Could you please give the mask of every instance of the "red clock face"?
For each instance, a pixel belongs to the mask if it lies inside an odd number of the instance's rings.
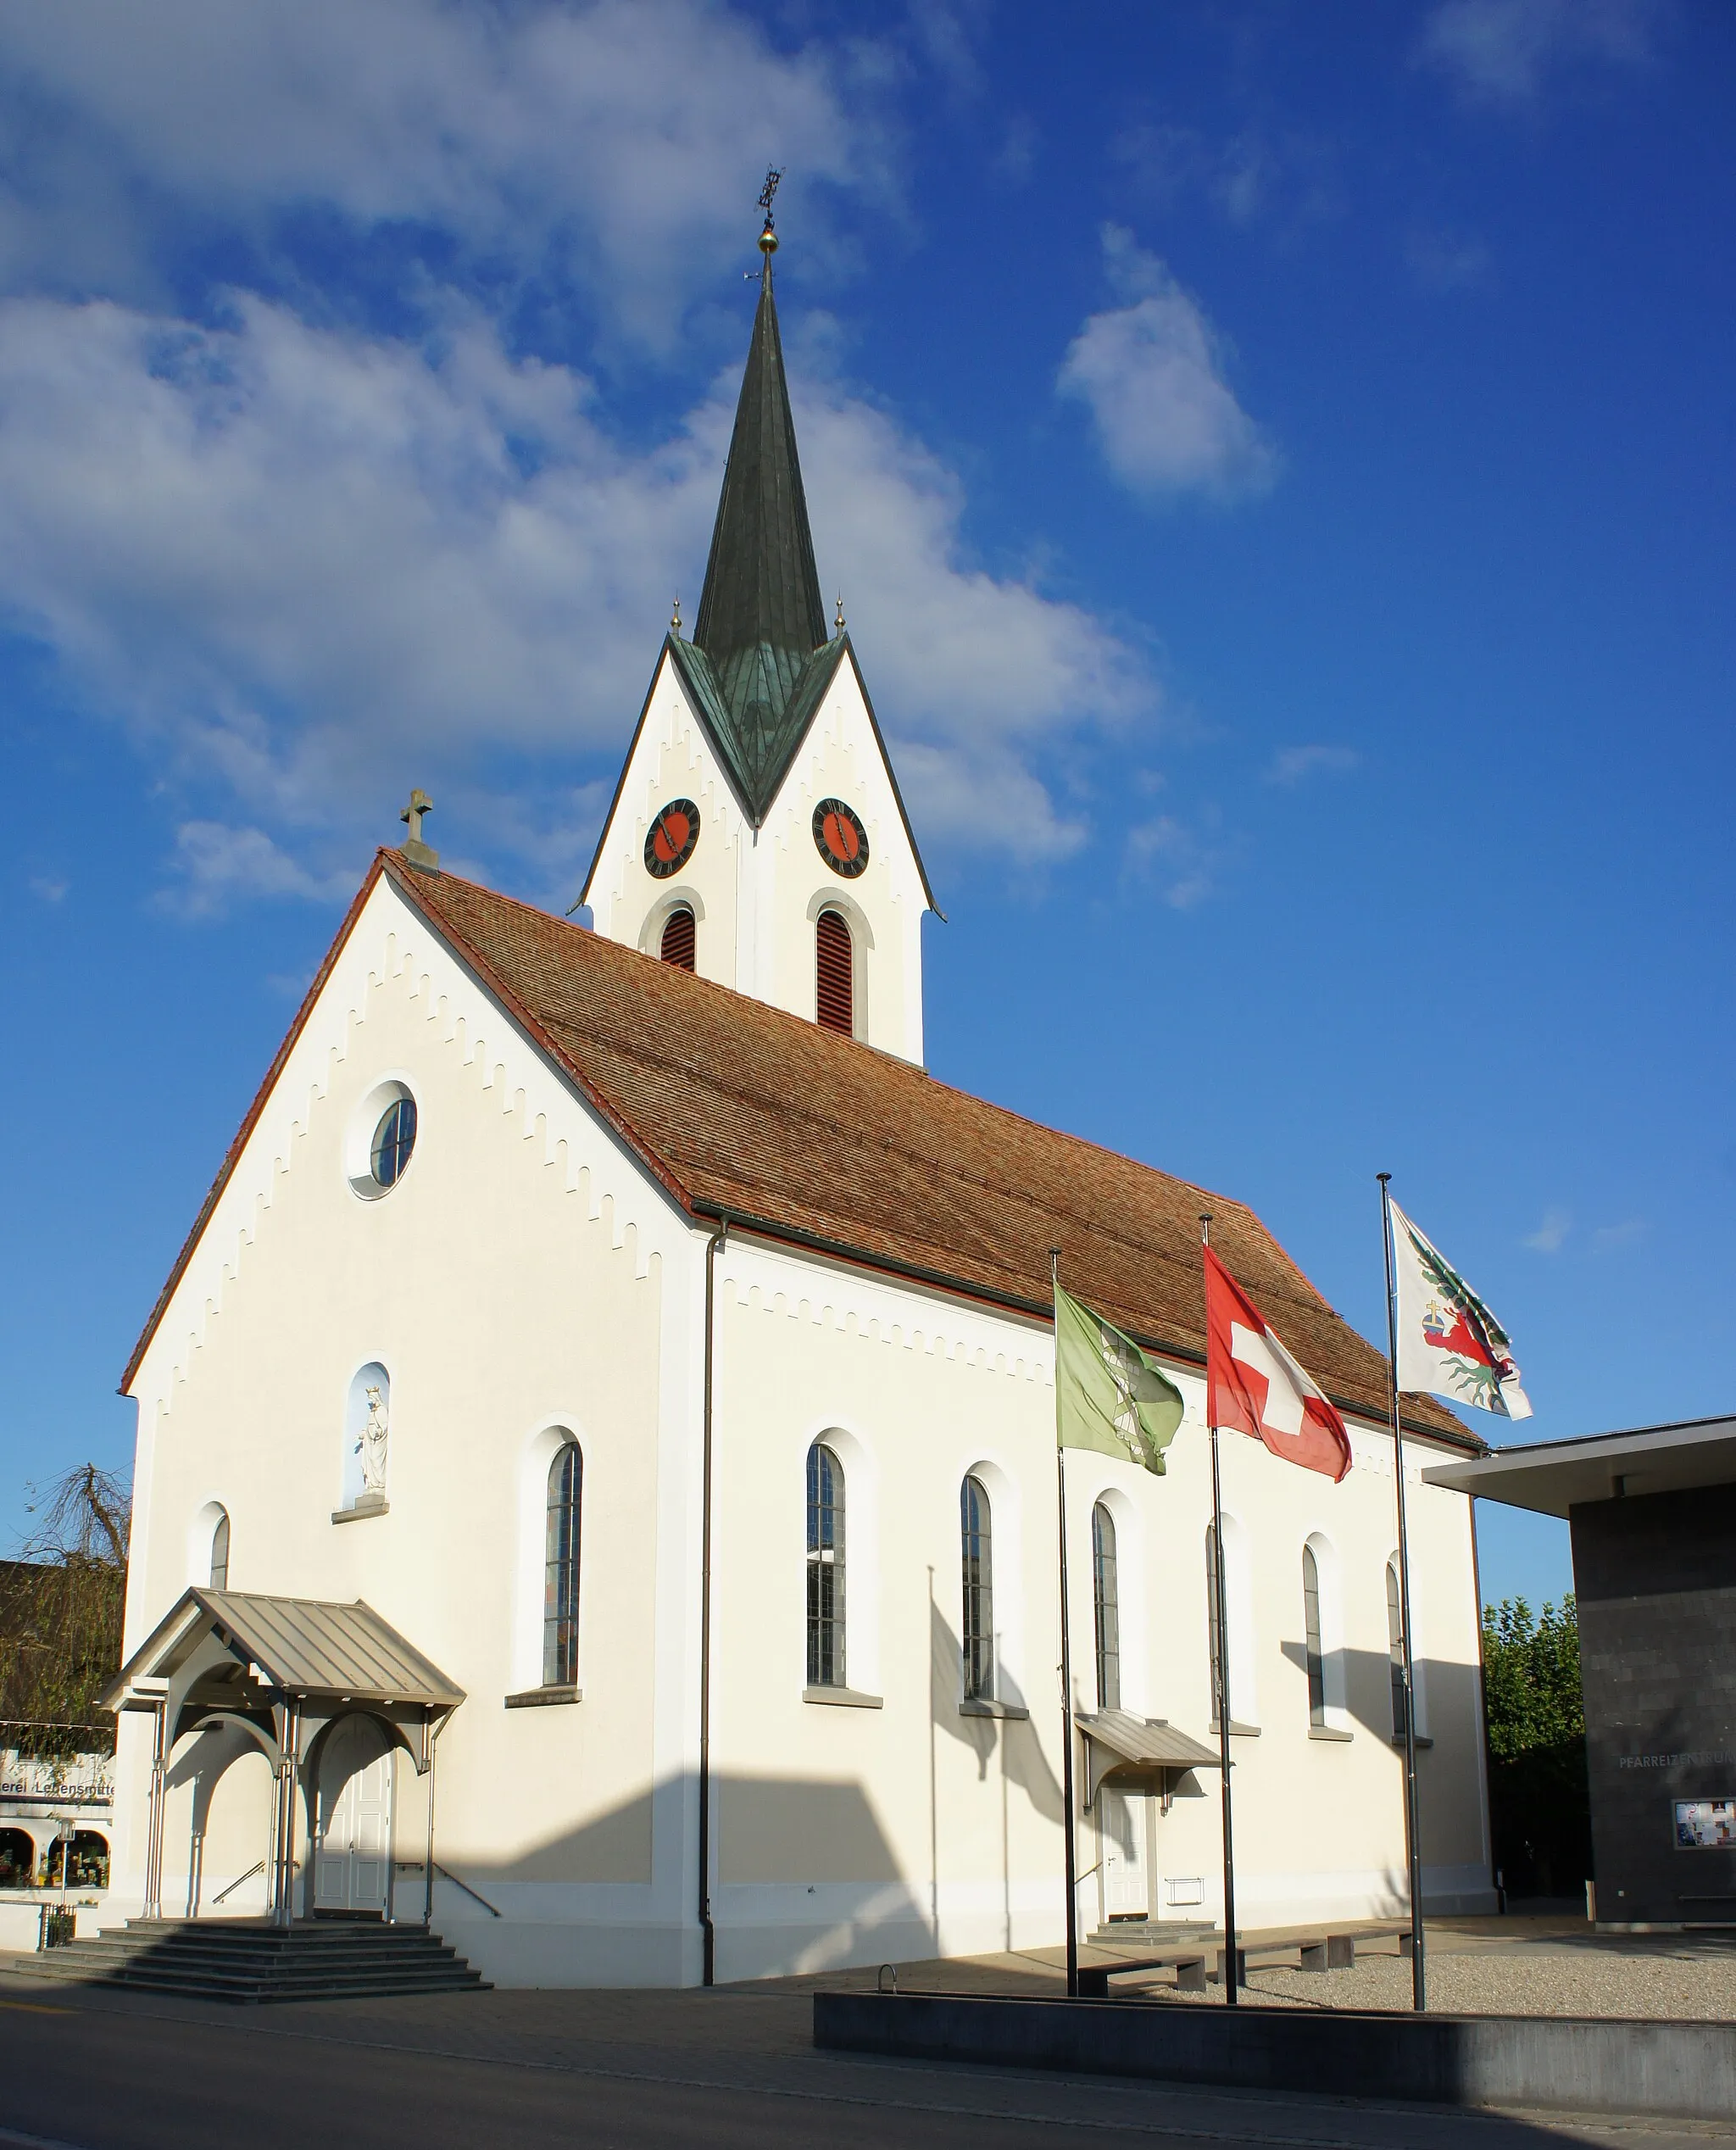
[[[682,799],[667,804],[654,820],[645,842],[644,861],[648,871],[655,877],[668,878],[691,858],[699,835],[700,820],[698,808],[692,800]]]
[[[869,860],[869,841],[862,822],[852,808],[837,798],[824,799],[815,809],[812,825],[814,838],[821,857],[834,872],[845,877],[855,877],[865,870]]]

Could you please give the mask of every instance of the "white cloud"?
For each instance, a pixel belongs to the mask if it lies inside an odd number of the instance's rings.
[[[477,771],[495,750],[581,759],[623,751],[676,588],[694,591],[715,509],[733,403],[733,376],[659,443],[630,452],[604,432],[587,380],[568,369],[509,357],[491,323],[453,301],[441,335],[420,345],[310,326],[284,308],[242,295],[216,329],[103,304],[17,299],[0,305],[0,579],[16,623],[54,648],[95,705],[125,721],[192,792],[214,794],[177,856],[176,904],[199,911],[240,893],[320,894],[367,834],[396,836],[391,816],[414,780],[443,800],[434,840],[474,846],[479,832],[553,881],[578,857],[598,801],[570,777],[528,803],[486,794]],[[983,828],[971,796],[985,788],[1002,803],[1003,833],[1029,856],[1058,856],[1079,838],[1048,798],[1040,762],[1054,739],[1088,724],[1123,724],[1151,708],[1155,693],[1135,654],[1092,615],[963,557],[958,480],[888,417],[824,382],[799,399],[798,420],[822,566],[843,583],[859,644],[923,833],[967,840]]]
[[[27,883],[31,891],[41,900],[52,905],[61,903],[70,890],[70,882],[62,876],[32,876]]]
[[[1213,892],[1223,860],[1220,849],[1174,815],[1164,814],[1137,825],[1128,832],[1124,848],[1124,868],[1129,878],[1158,883],[1166,903],[1177,911],[1191,911]]]
[[[1661,0],[1442,0],[1424,26],[1421,55],[1452,75],[1472,95],[1495,102],[1522,103],[1534,97],[1550,71],[1575,63],[1637,64],[1650,57]]]
[[[1644,1238],[1650,1231],[1650,1221],[1644,1217],[1629,1217],[1616,1224],[1598,1228],[1592,1235],[1594,1249],[1600,1252],[1611,1250]]]
[[[1523,1244],[1534,1250],[1552,1255],[1558,1252],[1566,1241],[1572,1225],[1572,1214],[1563,1207],[1550,1206],[1546,1207],[1540,1224],[1534,1233],[1526,1235]]]
[[[318,877],[285,854],[265,833],[255,827],[232,827],[213,821],[186,822],[177,829],[173,882],[159,896],[160,906],[186,918],[213,916],[228,908],[236,897],[293,897],[320,901],[334,901],[351,893],[351,877],[340,872]]]
[[[1359,757],[1355,750],[1344,746],[1315,744],[1279,749],[1265,772],[1265,781],[1285,788],[1294,788],[1316,773],[1346,774],[1359,766]]]
[[[354,227],[435,227],[470,256],[520,270],[552,253],[563,274],[607,287],[611,330],[661,342],[698,280],[751,248],[754,197],[768,163],[788,164],[792,194],[810,196],[805,222],[817,238],[816,187],[888,192],[893,163],[877,111],[872,47],[836,38],[776,47],[749,18],[700,0],[69,0],[69,4],[0,10],[0,164],[14,192],[0,209],[0,266],[61,288],[148,299],[151,264],[183,225],[248,231],[269,245],[286,214],[323,207]]]
[[[1092,414],[1102,451],[1112,473],[1131,491],[1149,498],[1193,493],[1225,500],[1266,489],[1276,476],[1277,456],[1260,428],[1242,408],[1225,376],[1227,348],[1197,302],[1179,287],[1163,262],[1138,247],[1127,230],[1110,225],[1102,233],[1106,269],[1121,306],[1089,317],[1068,349],[1057,382],[1061,394],[1084,401]]]
[[[1263,220],[1294,228],[1340,211],[1343,190],[1336,176],[1336,152],[1331,144],[1289,131],[1276,136],[1251,126],[1220,141],[1189,126],[1144,119],[1129,126],[1110,142],[1108,152],[1137,193],[1161,210],[1173,210],[1187,195],[1202,195],[1228,222],[1244,229]]]
[[[641,367],[631,445],[603,391],[626,340],[679,355],[683,315],[751,251],[753,199],[768,162],[784,164],[813,281],[849,252],[826,234],[826,200],[847,193],[897,206],[895,92],[915,51],[966,92],[977,0],[872,40],[780,31],[711,0],[77,0],[64,8],[0,8],[0,622],[47,645],[90,708],[126,726],[182,816],[164,902],[194,915],[252,894],[313,899],[348,883],[415,781],[441,799],[431,835],[450,861],[509,860],[547,896],[570,888],[654,659],[672,590],[696,598],[738,380],[738,355],[711,394],[648,420]],[[844,587],[853,627],[922,834],[969,844],[992,833],[1031,859],[1062,857],[1084,838],[1080,810],[1055,801],[1049,771],[1082,732],[1127,727],[1157,706],[1143,660],[1113,628],[1021,571],[992,572],[965,551],[957,476],[821,365],[797,412],[823,570]],[[1164,305],[1136,249],[1110,246],[1117,276]],[[576,289],[601,320],[583,360],[572,359]],[[198,260],[272,289],[197,290]]]

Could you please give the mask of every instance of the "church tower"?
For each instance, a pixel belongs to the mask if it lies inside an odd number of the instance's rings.
[[[923,1059],[921,918],[935,904],[842,614],[827,627],[802,482],[774,298],[769,182],[758,305],[693,639],[682,638],[678,610],[664,644],[581,900],[591,905],[597,932],[913,1061]]]

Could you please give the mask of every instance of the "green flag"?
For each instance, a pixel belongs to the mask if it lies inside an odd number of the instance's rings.
[[[1090,1449],[1135,1462],[1156,1475],[1165,1473],[1164,1454],[1184,1414],[1182,1393],[1126,1334],[1076,1301],[1057,1284],[1055,1300],[1057,1424],[1060,1446]]]

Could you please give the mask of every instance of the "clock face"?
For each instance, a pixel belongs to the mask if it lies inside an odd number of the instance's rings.
[[[840,876],[854,878],[865,870],[869,860],[869,842],[864,825],[854,810],[837,798],[828,798],[820,802],[814,812],[812,827],[816,847],[827,865]]]
[[[654,818],[646,839],[643,859],[648,871],[657,878],[667,878],[677,872],[690,858],[697,844],[700,827],[699,810],[691,799],[681,799],[668,803]]]

